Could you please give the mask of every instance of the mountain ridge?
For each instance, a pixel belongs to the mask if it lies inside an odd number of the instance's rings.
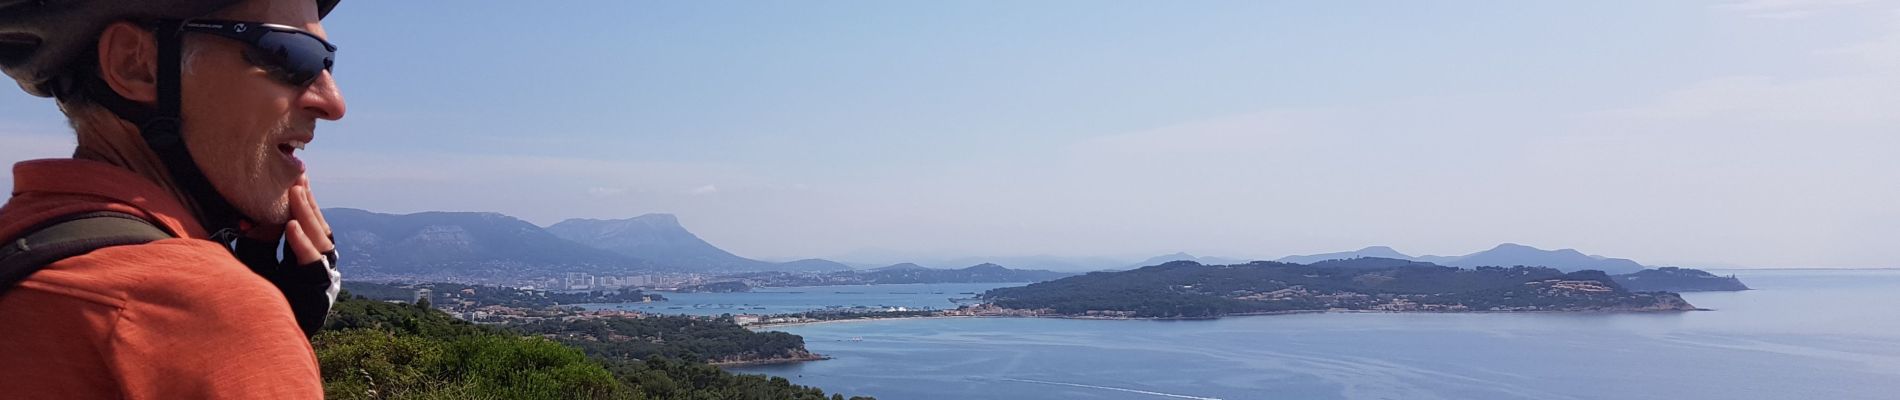
[[[404,273],[452,273],[460,269],[473,269],[466,272],[505,271],[514,266],[546,273],[557,269],[572,272],[613,272],[632,271],[725,273],[776,271],[803,272],[853,271],[850,265],[826,259],[811,258],[785,262],[769,262],[739,256],[710,243],[688,230],[674,214],[652,213],[621,219],[572,218],[543,227],[501,213],[431,211],[406,214],[387,214],[349,208],[332,208],[325,211],[339,233],[339,248],[358,262],[377,272]],[[1616,275],[1633,273],[1647,268],[1633,260],[1592,255],[1568,248],[1548,250],[1514,243],[1502,243],[1490,249],[1460,256],[1411,256],[1387,246],[1369,246],[1353,251],[1282,257],[1276,261],[1299,264],[1368,257],[1415,261],[1464,268],[1484,266],[1545,266],[1568,272],[1593,269]],[[1246,261],[1178,252],[1149,258],[1128,268],[1182,261],[1213,265],[1240,264]],[[927,269],[917,264],[901,263],[870,270],[882,270],[901,265]],[[1037,256],[1043,264],[1057,257]]]
[[[624,219],[599,219],[577,218],[565,220],[545,228],[548,232],[567,240],[631,257],[648,260],[660,266],[673,269],[703,272],[742,272],[779,270],[820,271],[848,270],[849,266],[823,259],[807,259],[781,263],[766,262],[736,255],[704,240],[684,227],[675,214],[651,213]]]
[[[684,228],[675,215],[652,213],[624,219],[568,219],[544,228],[555,236],[581,244],[631,257],[645,259],[664,267],[682,270],[741,270],[760,269],[770,263],[740,257],[710,244]]]
[[[322,210],[337,234],[338,250],[369,272],[402,276],[464,277],[482,276],[523,277],[530,275],[544,276],[568,272],[608,273],[661,272],[828,271],[848,271],[850,266],[825,259],[805,259],[779,263],[760,261],[737,256],[703,240],[685,228],[674,215],[654,213],[618,220],[570,219],[545,228],[502,213],[488,212],[429,211],[404,214],[391,214],[351,208],[330,208]]]
[[[618,270],[652,269],[653,264],[565,240],[544,231],[538,226],[504,214],[488,212],[448,212],[436,211],[405,214],[387,214],[349,208],[331,208],[323,211],[337,237],[338,252],[348,255],[352,263],[371,271],[396,274],[453,274],[486,271],[497,272],[535,268]]]
[[[1186,252],[1175,252],[1177,253],[1167,254],[1151,257],[1140,262],[1130,265],[1126,265],[1125,268],[1137,268],[1145,266],[1164,264],[1169,262],[1178,261],[1191,261],[1202,264],[1216,265],[1235,264],[1247,263],[1247,260],[1208,256],[1195,256]]]
[[[1584,270],[1599,270],[1611,274],[1626,274],[1645,270],[1647,266],[1628,259],[1589,255],[1574,249],[1543,250],[1539,248],[1513,243],[1503,243],[1486,250],[1459,256],[1411,256],[1385,246],[1372,246],[1353,251],[1282,257],[1275,261],[1300,264],[1309,264],[1322,261],[1363,257],[1389,258],[1432,263],[1445,266],[1468,268],[1487,266],[1507,267],[1520,265],[1549,267],[1568,272]]]

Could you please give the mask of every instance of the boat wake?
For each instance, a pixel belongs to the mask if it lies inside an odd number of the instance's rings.
[[[1165,393],[1124,388],[1090,385],[1071,383],[1010,378],[1000,378],[1000,380],[1027,383],[1064,386],[1095,389],[1108,390],[1165,397],[1198,400],[1223,400],[1219,398],[1194,396]]]

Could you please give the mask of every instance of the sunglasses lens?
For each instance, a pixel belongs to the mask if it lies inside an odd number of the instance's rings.
[[[265,34],[257,40],[257,47],[269,54],[279,65],[290,83],[298,85],[308,85],[324,71],[329,69],[333,66],[334,51],[326,44],[314,37],[299,33],[272,31]]]

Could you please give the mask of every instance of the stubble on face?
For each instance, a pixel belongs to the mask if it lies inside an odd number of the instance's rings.
[[[231,172],[244,171],[246,176],[236,177],[241,188],[235,196],[226,195],[235,208],[256,222],[271,225],[281,225],[290,220],[288,190],[303,173],[285,166],[281,160],[283,156],[277,145],[283,138],[296,137],[307,137],[313,129],[313,122],[300,124],[292,121],[291,116],[287,116],[256,136],[264,140],[246,148],[241,163],[245,165]]]

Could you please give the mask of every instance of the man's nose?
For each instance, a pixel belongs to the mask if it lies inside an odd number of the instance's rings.
[[[325,71],[306,88],[299,100],[300,107],[312,113],[318,118],[335,121],[343,118],[347,110],[344,100],[331,72]]]

